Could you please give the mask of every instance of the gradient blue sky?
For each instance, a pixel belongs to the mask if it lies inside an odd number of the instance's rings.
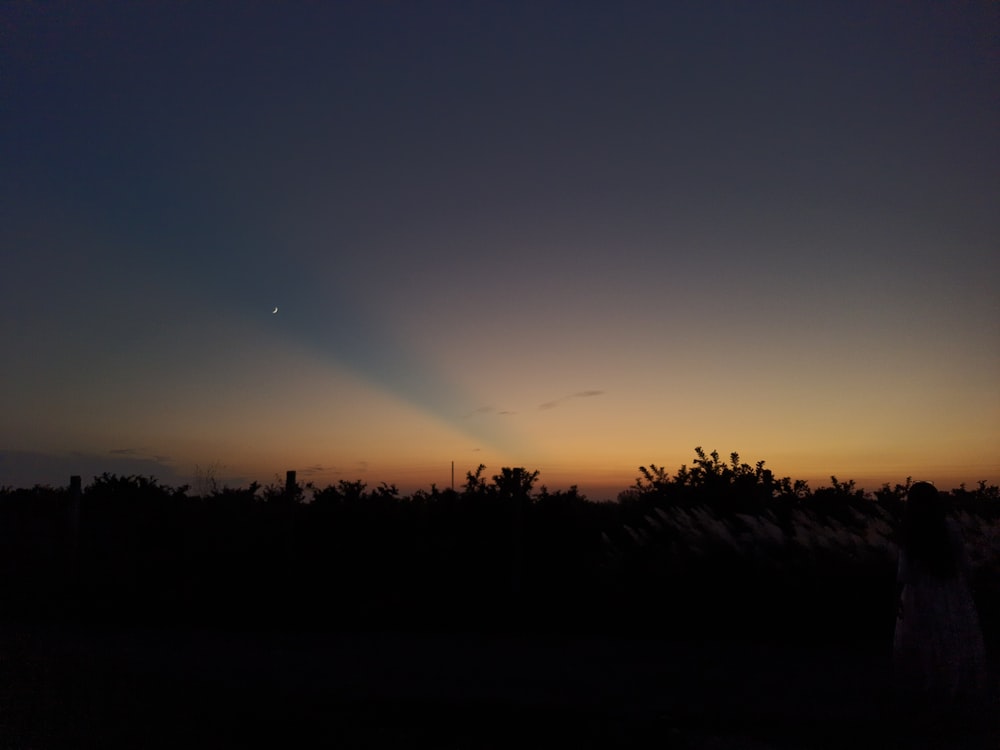
[[[232,484],[271,480],[289,468],[320,484],[343,478],[427,488],[484,463],[491,474],[506,464],[538,469],[550,490],[577,483],[591,498],[611,497],[632,482],[639,464],[689,464],[695,445],[766,462],[777,473],[822,484],[833,474],[872,487],[913,476],[948,485],[1000,480],[1000,15],[997,3],[760,2],[13,3],[0,7],[0,333],[4,406],[0,418],[0,484],[66,483],[69,474],[150,473],[175,484],[207,471]]]

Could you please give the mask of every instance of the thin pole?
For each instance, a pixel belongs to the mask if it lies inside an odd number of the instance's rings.
[[[451,488],[453,492],[455,487],[454,472],[454,461],[452,461],[451,464]]]

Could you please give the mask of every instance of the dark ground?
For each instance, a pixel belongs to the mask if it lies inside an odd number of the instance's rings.
[[[38,626],[8,623],[0,627],[0,748],[241,747],[250,744],[289,747],[398,747],[475,748],[532,747],[785,748],[1000,747],[994,711],[975,729],[937,730],[915,724],[919,717],[898,718],[890,711],[888,643],[815,647],[605,637],[378,634],[291,634]]]

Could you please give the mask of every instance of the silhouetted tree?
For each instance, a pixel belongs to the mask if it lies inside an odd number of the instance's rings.
[[[482,475],[486,467],[480,463],[474,472],[470,471],[466,473],[466,480],[463,494],[468,497],[477,496],[482,496],[487,494],[487,487],[485,478]]]
[[[280,505],[286,504],[291,505],[304,503],[305,495],[305,488],[300,482],[296,481],[289,486],[288,482],[281,482],[277,476],[275,481],[263,487],[261,492],[264,503]]]
[[[261,485],[255,481],[243,488],[233,488],[226,486],[212,491],[209,497],[210,502],[215,505],[235,510],[246,510],[260,501],[259,492]]]
[[[78,590],[88,617],[140,617],[159,622],[262,622],[277,618],[284,628],[305,623],[360,627],[427,622],[449,627],[482,628],[517,610],[537,627],[572,622],[643,623],[652,630],[732,621],[734,612],[785,634],[793,628],[867,628],[856,602],[878,602],[883,579],[891,578],[891,538],[898,514],[895,504],[912,480],[867,495],[850,480],[812,491],[804,481],[775,477],[765,465],[695,448],[695,461],[672,473],[656,463],[644,465],[618,502],[590,502],[575,487],[553,492],[538,485],[539,471],[506,466],[490,476],[480,464],[458,491],[432,486],[406,497],[388,482],[369,490],[364,482],[342,480],[323,488],[278,483],[219,489],[195,498],[148,477],[101,475],[82,494],[78,527],[72,522],[67,491],[43,487],[24,490],[0,489],[0,604],[8,611],[42,611],[35,601],[66,602],[69,592],[56,584],[68,566],[56,564],[70,529],[79,529]],[[994,519],[1000,518],[1000,490],[982,481],[977,488],[952,490],[956,514],[973,539],[978,591],[994,592],[1000,575]],[[983,621],[1000,622],[1000,606],[986,604]]]
[[[501,497],[509,499],[519,499],[526,500],[530,498],[532,489],[539,475],[539,471],[530,472],[522,467],[513,468],[503,467],[500,474],[494,475],[492,479],[495,490]]]

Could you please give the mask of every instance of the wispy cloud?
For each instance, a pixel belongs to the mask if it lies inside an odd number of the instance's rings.
[[[481,415],[485,415],[494,414],[498,416],[509,416],[517,413],[515,411],[504,409],[497,409],[491,406],[482,406],[463,416],[463,419],[469,419]]]
[[[144,448],[131,448],[125,448],[113,449],[108,451],[109,455],[138,458],[164,464],[170,463],[172,459],[168,456],[152,452]]]
[[[491,406],[482,406],[464,415],[463,419],[469,419],[478,415],[483,415],[492,413],[495,409]]]
[[[605,391],[601,390],[584,390],[553,400],[545,402],[539,405],[538,409],[546,410],[555,408],[562,403],[571,399],[588,398],[604,395]]]
[[[298,470],[298,473],[303,476],[329,475],[338,477],[343,476],[354,478],[360,473],[364,473],[368,471],[369,467],[369,462],[360,459],[350,466],[335,464],[326,465],[318,463],[313,464]]]

